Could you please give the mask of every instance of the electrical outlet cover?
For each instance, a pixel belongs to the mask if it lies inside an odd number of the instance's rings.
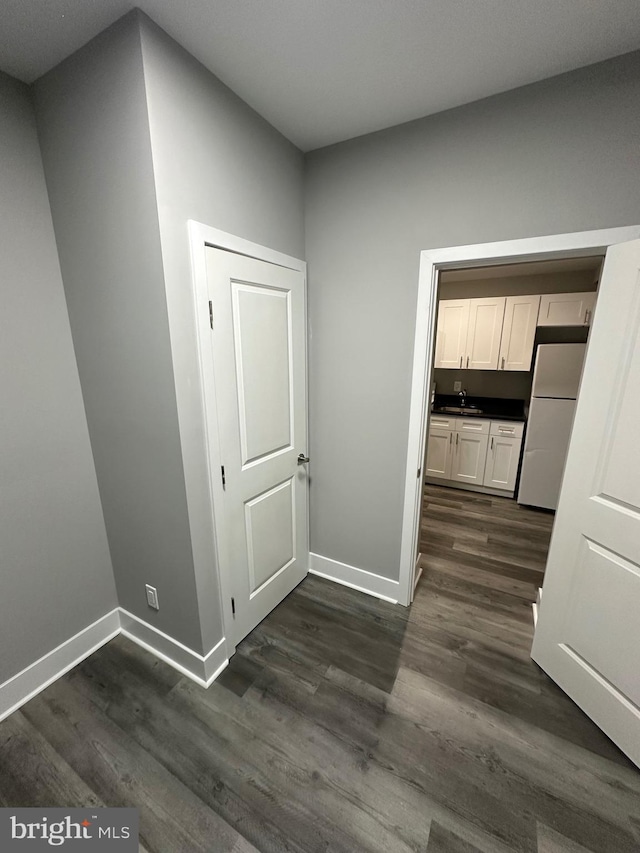
[[[460,392],[462,389],[462,385],[461,381],[455,381],[454,384],[454,392]]]

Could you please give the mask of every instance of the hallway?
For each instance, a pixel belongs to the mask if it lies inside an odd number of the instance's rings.
[[[85,805],[137,806],[141,814],[141,842],[149,853],[183,851],[367,851],[447,853],[526,851],[530,853],[630,853],[640,848],[640,773],[527,657],[532,635],[531,603],[541,579],[551,523],[550,515],[518,507],[514,502],[427,485],[422,549],[424,573],[410,611],[310,576],[247,637],[218,681],[207,692],[124,638],[115,639],[0,725],[0,804],[16,806]]]

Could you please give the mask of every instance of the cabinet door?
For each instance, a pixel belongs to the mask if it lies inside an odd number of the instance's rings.
[[[489,435],[469,432],[456,432],[453,441],[453,456],[451,470],[451,479],[457,481],[479,485],[483,484]]]
[[[590,325],[596,300],[596,292],[585,292],[583,293],[566,293],[542,295],[538,321],[538,326],[577,326]]]
[[[507,297],[506,302],[500,349],[499,369],[511,371],[529,371],[531,366],[537,322],[541,299],[539,295]]]
[[[442,478],[447,480],[451,478],[451,462],[452,458],[453,434],[450,430],[432,427],[429,432],[428,440],[426,464],[426,476]]]
[[[513,492],[515,488],[522,440],[518,438],[506,437],[502,435],[491,435],[487,454],[483,485]]]
[[[435,368],[461,369],[464,360],[468,328],[470,300],[444,300],[439,303],[436,341]]]
[[[505,307],[505,297],[488,297],[469,300],[469,316],[465,358],[463,366],[468,369],[489,370],[497,370]]]

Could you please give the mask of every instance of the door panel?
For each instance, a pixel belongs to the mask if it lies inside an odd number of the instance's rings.
[[[510,371],[529,371],[531,366],[538,314],[540,305],[540,295],[533,296],[519,296],[506,298],[505,312],[500,349],[499,369]]]
[[[438,306],[438,316],[435,359],[434,366],[438,368],[445,368],[458,369],[462,367],[466,344],[469,318],[469,300],[442,300]]]
[[[426,476],[437,477],[444,479],[450,479],[451,473],[451,454],[453,436],[453,432],[444,429],[432,428],[429,433],[428,440],[426,470]]]
[[[304,577],[308,571],[307,466],[298,464],[297,455],[306,453],[306,386],[305,285],[303,273],[221,250],[207,248],[209,292],[213,308],[212,347],[220,452],[224,467],[223,499],[215,506],[219,560],[236,609],[229,639],[235,645],[259,623]]]
[[[610,248],[606,256],[596,313],[590,339],[549,556],[532,653],[534,659],[636,764],[640,765],[640,672],[636,652],[640,639],[640,513],[638,429],[640,418],[640,253],[640,240]]]
[[[505,297],[488,297],[470,300],[468,335],[466,345],[466,353],[464,366],[469,369],[494,370],[498,368],[498,361],[505,309]]]
[[[295,557],[295,508],[293,479],[290,479],[245,503],[246,532],[248,547],[248,558],[250,578],[250,596],[252,597],[278,572],[286,569]]]
[[[289,330],[291,319],[290,292],[268,287],[258,287],[234,280],[231,284],[233,303],[233,330],[236,354],[236,375],[239,410],[239,418],[243,465],[291,446],[293,411],[291,404],[293,373],[291,345]]]

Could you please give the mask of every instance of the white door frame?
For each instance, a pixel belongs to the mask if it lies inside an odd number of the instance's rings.
[[[213,359],[206,256],[206,247],[212,247],[253,258],[301,272],[304,277],[304,323],[307,330],[306,262],[261,245],[193,220],[188,220],[188,227],[191,255],[197,341],[200,369],[200,389],[205,421],[206,450],[208,463],[208,476],[213,523],[215,566],[220,588],[225,645],[228,659],[236,651],[229,628],[232,624],[231,594],[229,580],[219,558],[220,546],[224,532],[216,521],[216,508],[224,505],[220,473],[222,462],[217,426],[218,420]],[[307,335],[305,333],[305,373],[308,377]],[[308,413],[308,401],[305,396],[304,406]],[[307,500],[307,536],[309,527]],[[308,449],[308,424],[307,420],[307,453]]]
[[[481,267],[503,264],[603,254],[610,245],[640,238],[640,225],[487,243],[421,251],[419,277],[407,455],[399,578],[399,603],[408,606],[412,601],[419,530],[428,411],[430,397],[428,383],[432,371],[438,282],[439,272],[444,269]]]

